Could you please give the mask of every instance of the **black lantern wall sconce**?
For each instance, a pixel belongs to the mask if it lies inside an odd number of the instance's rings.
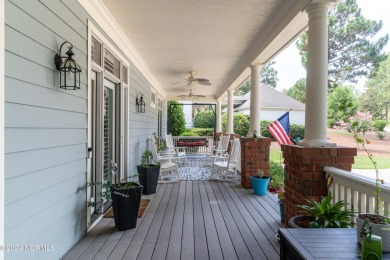
[[[137,113],[145,113],[145,103],[143,99],[143,95],[140,93],[139,93],[136,98],[136,105]]]
[[[74,54],[72,50],[73,46],[72,44],[66,41],[60,47],[59,53],[55,55],[54,59],[57,70],[60,70],[60,88],[73,90],[80,89],[80,75],[82,71],[80,67],[72,57]],[[67,56],[61,56],[62,47],[66,44],[68,44],[68,50],[66,53]],[[61,59],[65,59],[64,61]]]

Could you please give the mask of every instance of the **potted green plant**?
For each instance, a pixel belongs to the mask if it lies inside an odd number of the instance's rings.
[[[250,177],[254,193],[257,195],[263,196],[264,195],[267,193],[267,189],[269,182],[270,179],[269,176],[265,176],[264,174],[264,170],[261,169],[260,168],[257,176],[252,176]]]
[[[137,217],[140,205],[142,189],[142,186],[131,180],[138,175],[134,175],[132,176],[121,180],[120,183],[112,183],[111,181],[97,182],[89,182],[83,186],[79,187],[77,191],[85,190],[89,186],[100,186],[101,190],[100,194],[100,200],[93,202],[89,202],[88,205],[90,207],[95,207],[97,211],[102,208],[105,203],[111,201],[113,210],[114,219],[116,228],[121,231],[131,229],[136,227],[137,221]]]
[[[160,169],[160,165],[156,164],[151,164],[151,163],[153,156],[152,152],[148,150],[145,150],[142,155],[140,165],[137,166],[137,170],[139,175],[139,181],[140,183],[143,187],[143,194],[147,195],[152,194],[154,194],[156,191]]]
[[[290,227],[298,227],[321,228],[345,228],[353,226],[353,212],[349,210],[343,210],[345,203],[344,201],[339,201],[334,204],[332,202],[332,196],[331,192],[328,192],[327,196],[322,197],[320,203],[315,200],[306,200],[307,205],[297,205],[306,211],[306,215],[301,215],[290,218],[288,223]]]
[[[142,186],[136,183],[125,179],[121,181],[121,183],[116,184],[112,184],[110,187],[114,219],[116,228],[120,231],[131,229],[136,227],[137,219],[141,198]]]

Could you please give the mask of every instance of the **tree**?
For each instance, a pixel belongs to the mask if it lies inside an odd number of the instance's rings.
[[[168,133],[170,133],[174,136],[178,136],[185,131],[185,122],[184,113],[182,107],[182,106],[179,102],[175,101],[168,101]]]
[[[334,122],[341,120],[347,122],[350,117],[356,114],[358,110],[358,100],[357,96],[354,91],[354,89],[350,86],[338,86],[333,92],[328,95],[328,119]]]
[[[202,111],[196,114],[194,121],[194,127],[197,128],[214,128],[215,122],[215,115],[213,111],[209,110],[205,111]]]
[[[276,69],[271,66],[275,65],[275,61],[272,61],[263,67],[260,73],[261,79],[261,83],[267,84],[268,85],[274,88],[276,88],[277,83],[279,79],[278,79],[277,75],[278,73]],[[234,93],[235,96],[243,96],[248,93],[251,89],[251,83],[250,81],[246,81],[241,87],[237,89]]]
[[[246,81],[243,85],[234,92],[234,96],[243,96],[248,93],[251,89],[251,83],[250,81]]]
[[[294,86],[289,89],[285,90],[283,90],[284,93],[289,96],[303,103],[305,103],[306,99],[306,79],[304,78],[300,78],[294,85]]]
[[[270,61],[272,62],[267,63],[262,69],[260,73],[261,77],[261,82],[274,88],[276,88],[277,83],[279,79],[278,79],[277,75],[278,73],[276,69],[271,66],[275,65],[275,61]]]
[[[346,81],[353,82],[357,82],[358,77],[368,75],[372,69],[377,67],[379,63],[385,59],[385,55],[381,53],[388,40],[388,35],[377,38],[376,35],[383,25],[381,21],[375,21],[364,18],[361,14],[361,10],[355,0],[343,0],[329,13],[329,39],[328,58],[329,62],[328,73],[328,84],[330,88],[336,87]],[[308,38],[307,33],[302,34],[299,40],[296,44],[301,54],[301,63],[306,69],[307,63],[307,43]]]
[[[375,119],[383,119],[388,120],[388,110],[390,102],[390,56],[388,59],[380,63],[379,67],[372,75],[369,79],[366,84],[366,90],[363,94],[360,100],[361,101],[362,111],[368,111],[372,114]]]
[[[242,136],[247,136],[250,124],[248,117],[244,114],[240,113],[235,113],[233,116],[233,129],[234,133],[239,134]],[[227,114],[223,114],[222,119],[222,129],[225,133],[227,130]]]

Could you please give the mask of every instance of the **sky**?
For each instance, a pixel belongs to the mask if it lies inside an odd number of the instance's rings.
[[[294,42],[276,57],[275,58],[276,63],[274,67],[278,72],[278,76],[279,80],[277,84],[277,89],[281,91],[291,87],[301,78],[305,77],[306,72],[300,62],[300,56]],[[379,31],[377,35],[384,36],[386,33],[390,35],[390,0],[356,0],[361,10],[363,17],[373,20],[382,20],[383,24],[381,31]],[[364,92],[364,88],[365,78],[361,78],[357,84],[354,85],[359,92]],[[384,50],[386,52],[390,52],[390,43],[388,43]]]

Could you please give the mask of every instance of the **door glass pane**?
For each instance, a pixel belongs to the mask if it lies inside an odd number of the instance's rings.
[[[105,87],[104,89],[103,112],[103,166],[103,181],[111,180],[109,177],[111,173],[112,168],[111,161],[113,157],[113,144],[114,146],[113,139],[113,117],[114,109],[113,100],[114,102],[113,90],[109,88]]]
[[[101,43],[98,41],[93,37],[92,38],[91,51],[91,55],[92,61],[93,61],[99,65],[101,65]]]

